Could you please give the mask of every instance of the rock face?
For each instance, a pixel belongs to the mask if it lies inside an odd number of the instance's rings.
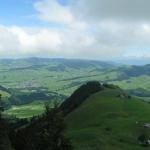
[[[138,139],[139,143],[141,146],[146,147],[150,146],[150,139],[144,135],[141,135]]]
[[[101,90],[103,90],[103,87],[99,82],[95,81],[90,81],[92,82],[87,82],[87,83],[83,85],[78,89],[63,103],[62,104],[60,107],[60,108],[64,113],[66,115],[71,112],[76,108],[91,95]]]
[[[150,123],[145,123],[143,126],[143,127],[148,128],[150,128]]]

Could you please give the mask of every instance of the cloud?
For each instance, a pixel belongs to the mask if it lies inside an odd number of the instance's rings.
[[[0,26],[0,55],[4,57],[9,56],[39,56],[56,57],[89,58],[95,58],[110,57],[113,53],[113,56],[117,56],[120,54],[120,50],[114,49],[113,51],[111,47],[99,42],[98,40],[93,34],[89,33],[83,33],[76,31],[71,30],[73,29],[67,29],[61,30],[57,29],[53,30],[45,28],[46,29],[40,28],[35,29],[31,28],[23,28],[15,26],[11,27]]]
[[[26,29],[19,27],[16,26],[10,27],[1,26],[0,29],[0,52],[1,56],[8,56],[6,55],[13,56],[17,56],[21,55],[26,56],[34,55],[42,53],[46,53],[50,48],[51,52],[56,51],[57,47],[61,44],[61,41],[58,33],[54,31],[46,29]]]
[[[150,5],[150,1],[148,0],[107,0],[78,0],[76,5],[74,7],[74,11],[73,11],[76,16],[77,17],[81,19],[94,21],[111,20],[119,20],[142,21],[150,21],[150,11],[149,7]]]
[[[69,4],[64,6],[59,3],[59,0],[39,0],[34,3],[34,6],[38,13],[38,17],[43,20],[45,21],[61,23],[71,23],[76,21],[81,22],[79,21],[84,22],[93,21],[97,22],[109,20],[118,20],[134,22],[135,21],[150,21],[150,11],[149,7],[150,5],[150,1],[148,0],[97,0],[80,0],[72,1],[74,0],[69,0],[70,2]]]
[[[147,24],[130,26],[130,24],[119,24],[107,22],[100,24],[94,29],[96,30],[91,32],[83,31],[81,32],[76,30],[70,29],[64,29],[32,28],[25,28],[14,26],[10,27],[0,26],[0,55],[4,57],[9,56],[37,56],[58,57],[81,58],[87,58],[108,59],[127,56],[131,53],[133,55],[131,51],[136,49],[141,50],[141,55],[145,55],[150,56],[149,44],[150,42],[150,25]],[[144,47],[147,50],[143,51]],[[137,55],[135,50],[135,55]]]
[[[39,1],[34,4],[35,9],[37,10],[39,14],[39,18],[42,20],[50,22],[61,23],[68,23],[72,22],[73,18],[73,17],[70,10],[69,11],[69,7],[65,6],[63,6],[56,0],[41,0],[43,1]]]
[[[58,26],[51,28],[39,27],[41,28],[35,27],[25,28],[17,26],[8,26],[0,25],[0,56],[36,56],[59,57],[83,58],[106,59],[128,57],[132,56],[139,57],[150,57],[150,32],[149,11],[148,7],[150,2],[147,0],[143,1],[139,0],[131,0],[133,1],[125,0],[82,0],[78,0],[68,4],[69,5],[62,5],[56,0],[39,0],[34,3],[34,7],[37,12],[37,15],[40,21],[62,25],[63,27],[59,28]],[[136,53],[138,49],[138,54]]]
[[[82,29],[86,29],[87,27],[87,23],[83,21],[80,20],[80,21],[73,15],[72,8],[70,5],[65,5],[65,6],[60,4],[58,0],[41,0],[34,3],[34,7],[35,9],[38,13],[37,17],[43,21],[45,21],[51,23],[56,23],[65,25],[67,28]]]

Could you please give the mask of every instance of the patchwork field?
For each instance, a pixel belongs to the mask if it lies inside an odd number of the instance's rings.
[[[111,62],[107,62],[84,60],[60,59],[28,58],[30,59],[16,59],[12,60],[10,59],[0,60],[0,86],[1,84],[0,92],[2,95],[3,99],[7,100],[6,106],[8,114],[12,114],[17,116],[22,117],[38,114],[37,111],[41,112],[43,108],[37,107],[34,101],[41,101],[44,103],[56,99],[59,101],[62,101],[66,99],[66,97],[70,96],[73,91],[86,82],[94,80],[99,81],[103,83],[112,83],[119,86],[131,94],[146,100],[150,100],[150,65],[140,66],[125,66],[119,65]],[[30,109],[30,104],[33,108],[35,105],[35,109]],[[24,113],[30,113],[28,114]]]

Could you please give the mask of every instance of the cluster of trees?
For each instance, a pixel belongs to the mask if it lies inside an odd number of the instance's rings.
[[[9,126],[7,122],[2,116],[2,112],[4,111],[2,99],[2,95],[0,93],[0,150],[13,150],[11,144],[9,137],[9,130],[10,132]]]
[[[47,104],[46,106],[45,113],[41,116],[37,117],[33,117],[30,121],[26,121],[22,120],[23,121],[17,120],[13,121],[9,119],[9,120],[3,117],[2,113],[4,109],[3,110],[3,105],[1,99],[1,94],[0,96],[0,150],[72,150],[73,148],[69,139],[65,137],[64,132],[65,127],[63,113],[59,110],[57,106],[53,108],[50,108]]]

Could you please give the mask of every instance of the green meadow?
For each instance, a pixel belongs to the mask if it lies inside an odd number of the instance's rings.
[[[69,96],[80,86],[85,83],[89,81],[98,81],[102,83],[111,83],[119,86],[131,94],[145,100],[150,101],[150,65],[140,66],[124,66],[112,63],[106,62],[87,60],[60,59],[29,58],[27,59],[10,59],[0,60],[0,85],[9,90],[10,91],[5,91],[4,89],[0,89],[0,92],[4,98],[8,99],[10,102],[6,112],[9,114],[15,115],[19,117],[24,117],[32,115],[39,114],[43,109],[39,107],[33,102],[37,100],[45,102],[45,101],[50,101],[59,97],[63,101]],[[40,93],[45,95],[44,97],[37,99],[39,94]],[[34,108],[30,110],[30,104]],[[35,99],[31,98],[34,94]],[[13,109],[17,107],[19,109]],[[38,107],[40,112],[38,113]],[[28,97],[25,95],[30,95]]]
[[[132,98],[118,97],[118,95],[122,95],[123,91],[119,89],[106,89],[93,95],[92,95],[77,108],[66,117],[67,127],[67,134],[72,140],[73,145],[76,150],[116,150],[143,150],[147,149],[139,144],[138,138],[142,135],[149,136],[150,129],[142,127],[147,123],[150,123],[150,104],[133,97]]]

